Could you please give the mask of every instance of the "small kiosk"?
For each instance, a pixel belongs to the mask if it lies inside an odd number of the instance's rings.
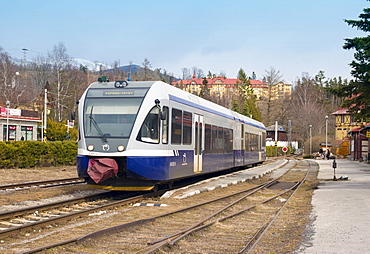
[[[38,115],[38,111],[32,111],[28,110],[0,107],[0,123],[2,127],[3,131],[1,136],[0,141],[9,141],[32,140],[37,140],[37,127],[42,124],[42,120]]]

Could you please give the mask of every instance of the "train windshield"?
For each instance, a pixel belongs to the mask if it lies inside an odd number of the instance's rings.
[[[139,108],[143,99],[144,98],[109,98],[109,101],[105,98],[87,98],[84,107],[84,127],[85,137],[98,137],[106,139],[118,137],[120,138],[125,137],[129,137]]]

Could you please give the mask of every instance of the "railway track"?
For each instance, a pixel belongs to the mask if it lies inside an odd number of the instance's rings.
[[[65,185],[80,184],[85,182],[84,179],[78,178],[67,178],[65,179],[61,179],[42,181],[37,181],[22,183],[4,185],[0,185],[0,191],[3,190],[19,190],[28,188],[39,187],[43,188],[61,186]]]
[[[125,205],[125,204],[139,200],[147,196],[130,193],[124,194],[128,197],[135,195],[135,197],[130,198],[126,198],[122,200],[116,200],[112,199],[112,193],[108,191],[103,193],[90,195],[56,202],[40,205],[19,209],[3,212],[0,213],[0,239],[14,235],[21,231],[25,232],[32,229],[33,230],[57,223],[70,220],[77,217],[92,213],[98,210],[111,208],[117,206]]]
[[[298,189],[305,181],[312,165],[307,161],[292,161],[284,166],[290,167],[290,171],[279,178],[253,187],[174,211],[147,219],[135,221],[62,242],[38,248],[24,253],[33,253],[37,251],[58,246],[64,244],[63,250],[72,252],[87,251],[92,248],[96,251],[110,251],[114,253],[153,253],[159,251],[165,253],[192,253],[196,252],[207,253],[250,253],[255,247],[294,195]],[[79,245],[64,245],[70,242],[77,242]]]

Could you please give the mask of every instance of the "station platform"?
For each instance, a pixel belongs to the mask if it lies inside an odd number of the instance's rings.
[[[333,181],[334,177],[333,160],[320,160],[313,160],[319,164],[319,171],[318,178],[320,182],[317,190],[315,190],[312,201],[313,207],[312,217],[313,221],[306,231],[306,240],[297,253],[313,254],[370,253],[370,182],[370,164],[342,159],[336,159],[337,167],[335,171],[336,179],[348,177],[348,180],[341,180]]]
[[[246,169],[241,171],[205,180],[195,184],[182,188],[171,191],[166,192],[160,199],[168,198],[172,198],[181,199],[197,194],[208,191],[211,191],[218,188],[223,188],[235,184],[243,182],[249,179],[259,178],[265,175],[265,174],[273,172],[275,176],[276,175],[284,174],[286,170],[281,168],[284,165],[288,163],[293,163],[288,160],[278,160],[272,162],[255,167]]]

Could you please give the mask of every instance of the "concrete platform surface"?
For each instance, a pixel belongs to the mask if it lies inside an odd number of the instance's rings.
[[[307,230],[307,240],[296,253],[314,254],[366,253],[370,253],[370,165],[365,163],[343,159],[336,160],[337,166],[335,174],[337,179],[343,176],[348,176],[348,181],[333,181],[334,175],[333,164],[333,160],[315,160],[319,165],[319,173],[318,177],[320,181],[318,188],[314,193],[312,202],[313,206],[313,211],[312,215],[314,220]]]
[[[285,165],[289,163],[294,163],[287,160],[278,160],[272,162],[268,164],[264,164],[259,166],[250,168],[240,171],[222,176],[218,177],[211,178],[189,186],[171,191],[166,192],[160,199],[169,198],[174,198],[181,199],[198,194],[203,192],[210,191],[214,190],[214,189],[227,187],[227,186],[243,182],[249,179],[260,178],[266,174],[274,171],[274,174],[283,174],[287,169],[281,168]]]

